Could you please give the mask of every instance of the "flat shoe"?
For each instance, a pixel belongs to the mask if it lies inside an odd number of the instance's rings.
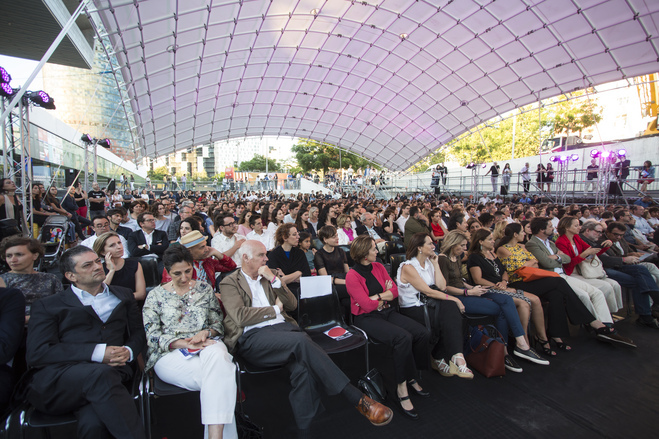
[[[516,356],[531,362],[542,365],[549,365],[550,363],[549,361],[543,358],[536,352],[531,348],[524,350],[516,346],[513,351],[513,354]]]

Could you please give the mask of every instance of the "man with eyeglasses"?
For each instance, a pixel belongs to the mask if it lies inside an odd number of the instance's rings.
[[[166,233],[155,228],[155,217],[150,213],[143,213],[138,216],[137,221],[140,228],[130,234],[127,241],[130,254],[135,257],[139,257],[149,255],[156,255],[160,261],[164,253],[170,244]]]
[[[241,260],[237,253],[237,251],[245,241],[246,237],[237,233],[237,224],[232,214],[228,213],[219,217],[217,220],[217,225],[220,229],[215,234],[211,242],[211,246],[223,254],[229,257],[236,263],[237,267],[241,268]]]
[[[92,221],[92,227],[95,233],[83,241],[79,244],[89,248],[93,250],[93,245],[96,240],[99,236],[103,234],[111,231],[111,227],[110,222],[108,218],[104,216],[97,216]],[[121,235],[119,235],[121,242],[123,246],[124,250],[123,258],[127,258],[131,256],[130,255],[128,248],[127,240]]]
[[[630,255],[630,247],[623,238],[626,228],[622,222],[611,222],[606,229],[599,222],[591,227],[592,222],[587,222],[582,229],[580,236],[588,245],[599,248],[599,243],[605,239],[610,240],[613,244],[607,251],[599,256],[608,277],[617,281],[620,285],[631,289],[633,297],[635,310],[639,317],[636,324],[655,329],[659,329],[659,323],[653,314],[650,304],[650,297],[655,303],[659,303],[659,289],[655,280],[645,265],[639,265],[639,257]]]

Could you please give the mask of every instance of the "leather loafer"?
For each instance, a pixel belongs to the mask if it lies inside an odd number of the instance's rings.
[[[355,408],[375,426],[384,426],[391,422],[393,415],[392,410],[384,405],[373,400],[364,394]]]
[[[411,419],[415,420],[419,420],[419,415],[413,407],[411,410],[407,410],[402,406],[402,402],[410,399],[408,395],[404,397],[398,397],[397,399],[399,403],[399,406],[402,411],[405,415]]]

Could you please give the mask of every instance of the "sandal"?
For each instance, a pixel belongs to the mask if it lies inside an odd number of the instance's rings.
[[[450,377],[454,375],[450,372],[450,366],[443,358],[440,360],[432,359],[431,365],[433,369],[434,369],[441,375],[445,377]]]
[[[565,343],[566,342],[560,341],[560,342],[553,338],[549,341],[555,343],[557,347],[557,349],[564,351],[571,351],[572,349],[573,348]]]
[[[552,356],[556,356],[557,354],[556,352],[551,349],[551,343],[547,340],[543,340],[538,337],[538,336],[534,336],[535,348],[541,350],[545,355]]]
[[[473,379],[474,375],[472,371],[467,367],[466,361],[463,357],[459,357],[455,354],[449,362],[450,370],[451,374],[455,375],[461,378],[468,379]],[[461,359],[465,362],[461,365],[457,365],[457,364],[454,360],[454,358],[457,362],[457,359]]]

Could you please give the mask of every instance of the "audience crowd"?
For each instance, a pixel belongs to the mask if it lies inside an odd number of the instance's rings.
[[[365,195],[326,196],[319,193],[287,197],[271,192],[167,192],[136,198],[106,194],[95,185],[89,196],[91,222],[75,203],[85,191],[71,190],[62,201],[36,184],[34,213],[44,217],[34,225],[36,233],[48,216],[62,214],[73,220],[80,245],[71,244],[58,262],[61,276],[35,270],[46,244],[24,236],[4,238],[0,246],[0,255],[6,265],[0,277],[4,362],[0,376],[0,411],[10,407],[10,394],[19,377],[29,368],[27,386],[19,396],[41,411],[53,414],[76,413],[79,437],[144,437],[144,430],[126,384],[143,369],[174,385],[200,392],[202,422],[209,438],[236,437],[234,355],[258,367],[285,366],[290,374],[290,401],[300,438],[308,436],[311,422],[320,409],[320,394],[340,395],[374,425],[385,425],[392,420],[393,411],[365,395],[306,333],[299,329],[296,319],[302,276],[329,276],[345,318],[363,330],[374,341],[391,346],[398,409],[410,419],[418,419],[413,398],[430,396],[419,380],[419,371],[431,368],[443,376],[474,377],[462,349],[466,334],[465,315],[488,315],[507,345],[505,368],[518,374],[527,365],[550,366],[551,358],[572,350],[568,323],[585,326],[595,339],[635,349],[635,343],[615,329],[626,292],[631,297],[637,325],[659,331],[659,232],[659,209],[646,198],[633,205],[585,206],[483,199],[481,203],[422,193],[384,201]]]

